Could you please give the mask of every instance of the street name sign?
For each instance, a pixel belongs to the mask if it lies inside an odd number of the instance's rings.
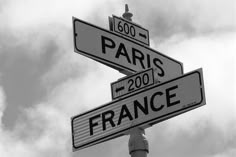
[[[142,43],[149,46],[150,45],[149,40],[149,31],[141,26],[134,23],[123,18],[118,17],[114,15],[113,16],[113,17],[109,19],[114,20],[112,21],[113,27],[112,29],[113,31],[126,36],[132,39]]]
[[[183,75],[183,68],[182,63],[163,54],[135,41],[113,32],[99,27],[88,23],[79,19],[73,17],[73,27],[74,47],[74,51],[80,54],[95,60],[118,70],[125,74],[132,74],[136,72],[139,72],[152,67],[157,71],[159,81],[163,82],[168,80]]]
[[[178,115],[201,106],[205,104],[205,96],[202,69],[199,69],[168,81],[158,84],[153,85],[145,89],[121,98],[76,116],[71,118],[73,151],[84,148],[127,134],[128,131],[133,128],[138,127],[146,128],[152,125]]]
[[[111,83],[111,88],[112,98],[113,100],[121,97],[130,93],[135,92],[154,84],[154,73],[153,68],[152,68],[145,70],[134,74],[134,75],[127,76],[122,78],[115,82]]]

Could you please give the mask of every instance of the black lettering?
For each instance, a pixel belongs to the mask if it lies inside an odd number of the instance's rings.
[[[93,123],[95,122],[92,121],[100,117],[100,113],[99,115],[94,116],[90,118],[89,119],[90,132],[90,136],[93,135],[93,127],[97,126],[98,124],[98,122]]]
[[[146,72],[142,77],[143,83],[145,85],[147,85],[149,82],[149,76]]]
[[[158,112],[156,111],[160,111],[164,106],[164,105],[159,106],[161,107],[156,108],[154,102],[155,97],[158,95],[160,96],[164,94],[161,92],[157,92],[153,94],[150,101],[150,105],[152,110]]]
[[[144,97],[144,106],[142,106],[142,104],[136,100],[134,102],[134,109],[135,119],[138,118],[138,107],[140,111],[141,110],[146,116],[148,113],[148,102],[147,97]]]
[[[155,58],[153,60],[154,65],[160,70],[160,73],[158,73],[158,76],[163,77],[165,75],[165,73],[163,69],[159,64],[163,65],[163,62],[159,59],[158,58]],[[159,64],[158,63],[159,63]]]
[[[145,67],[143,62],[144,60],[144,56],[141,51],[138,50],[134,48],[132,48],[132,55],[133,59],[132,57],[133,61],[133,64],[136,65],[136,60],[140,60],[139,61],[143,69],[145,69]]]
[[[130,113],[126,105],[123,105],[121,109],[120,115],[119,118],[117,125],[120,125],[122,120],[123,119],[127,117],[130,119],[128,120],[133,120],[133,118]]]
[[[140,76],[137,76],[135,79],[135,86],[136,88],[140,88],[142,84],[142,80]]]
[[[110,110],[108,111],[107,111],[103,113],[102,114],[102,122],[103,130],[106,130],[106,122],[110,122],[110,124],[113,128],[115,125],[114,121],[113,123],[114,111]],[[108,114],[108,118],[107,116]]]
[[[123,43],[120,43],[119,47],[117,51],[117,53],[115,57],[118,58],[119,58],[120,54],[121,55],[125,56],[128,62],[131,63],[129,56],[125,47]],[[123,52],[123,53],[122,54],[122,52]]]
[[[147,68],[150,68],[151,66],[150,56],[151,55],[147,54]]]
[[[114,49],[112,48],[116,48],[114,47],[116,46],[114,41],[111,39],[107,37],[103,36],[101,36],[102,47],[102,51],[105,55],[106,51],[106,47]]]
[[[135,80],[131,79],[129,80],[128,81],[129,86],[130,85],[128,89],[128,91],[130,91],[134,90],[133,84],[134,86],[134,81]],[[130,83],[130,84],[129,85],[129,83]]]
[[[177,84],[176,86],[171,87],[167,89],[166,88],[166,93],[167,107],[169,107],[180,103],[180,100],[174,101],[175,102],[170,102],[170,99],[177,96],[176,95],[174,92],[174,94],[170,94],[170,90],[171,91],[178,88]]]

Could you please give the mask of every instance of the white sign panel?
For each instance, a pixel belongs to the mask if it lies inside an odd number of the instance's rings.
[[[205,104],[205,97],[203,80],[202,75],[202,69],[197,70],[179,77],[160,84],[154,85],[148,88],[109,103],[79,115],[72,117],[71,121],[72,129],[72,133],[73,151],[77,150],[121,136],[125,134],[130,129],[136,127],[141,127],[145,128],[149,126],[201,106]]]
[[[130,93],[135,92],[139,90],[147,87],[154,84],[154,77],[153,70],[151,67],[150,69],[137,73],[136,73],[133,75],[132,75],[122,78],[115,82],[111,83],[111,88],[112,98],[113,100],[117,98],[119,98]]]
[[[152,49],[148,47],[128,39],[120,35],[93,25],[75,18],[73,18],[74,38],[74,50],[78,53],[93,59],[118,70],[119,70],[125,74],[131,74],[137,72],[142,71],[151,67],[156,69],[159,81],[163,82],[170,79],[183,75],[183,70],[182,63],[171,58]]]
[[[149,31],[146,29],[134,23],[119,17],[113,15],[113,30],[116,32],[126,36],[132,39],[147,45],[149,46],[150,45],[149,40]]]

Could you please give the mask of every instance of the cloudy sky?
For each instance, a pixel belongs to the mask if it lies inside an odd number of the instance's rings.
[[[0,0],[0,17],[1,21],[0,28],[0,157],[90,157],[94,156],[99,157],[113,156],[111,157],[129,156],[128,149],[128,142],[129,136],[125,136],[85,149],[72,153],[70,117],[111,101],[110,84],[124,75],[99,63],[74,53],[72,37],[72,15],[88,22],[108,29],[108,16],[114,15],[121,16],[124,11],[124,4],[129,4],[130,11],[134,14],[133,21],[148,29],[150,34],[151,47],[182,62],[184,66],[184,73],[203,67],[207,105],[204,106],[146,129],[146,134],[150,147],[149,157],[155,157],[159,156],[168,157],[236,157],[236,14],[236,5],[234,0],[142,0],[101,0],[97,1],[87,0]]]

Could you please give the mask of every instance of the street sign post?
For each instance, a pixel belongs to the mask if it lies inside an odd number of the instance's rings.
[[[150,45],[149,40],[149,31],[141,26],[134,23],[123,18],[118,17],[114,15],[113,16],[113,17],[109,19],[114,21],[110,22],[112,21],[109,22],[112,23],[113,28],[111,27],[110,26],[110,30],[128,37],[132,39],[148,46]]]
[[[74,44],[74,51],[80,54],[100,62],[118,70],[125,74],[131,74],[153,67],[157,72],[159,81],[163,82],[168,80],[183,75],[183,68],[182,63],[165,55],[146,46],[137,42],[133,41],[118,34],[102,28],[96,26],[75,18],[73,18]]]
[[[173,79],[160,84],[156,84],[138,92],[125,96],[120,99],[111,102],[71,118],[73,150],[74,151],[121,136],[125,134],[131,129],[138,127],[146,128],[152,125],[183,113],[201,106],[205,104],[205,96],[202,69],[199,69],[194,71]]]
[[[113,100],[117,98],[119,98],[130,93],[135,92],[154,84],[154,72],[152,68],[145,70],[138,73],[136,73],[133,75],[122,78],[115,82],[111,83],[111,88],[112,98]]]

